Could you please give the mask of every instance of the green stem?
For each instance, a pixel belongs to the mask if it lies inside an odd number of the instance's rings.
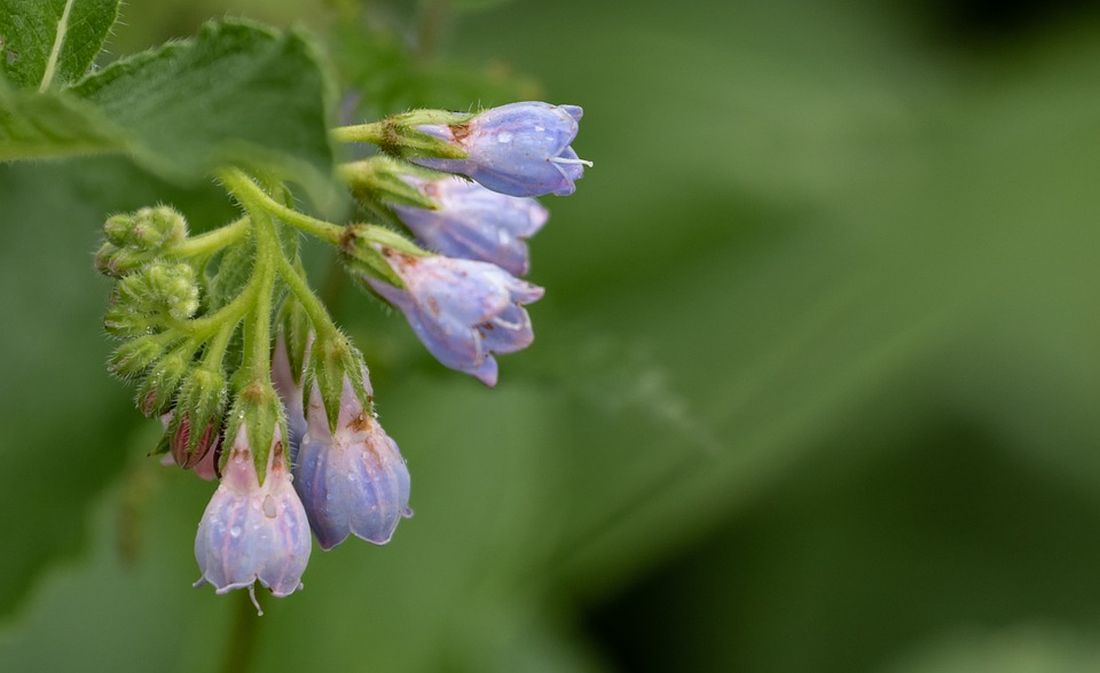
[[[222,307],[214,313],[197,319],[176,322],[173,327],[183,332],[207,337],[226,322],[239,322],[251,308],[256,294],[259,289],[259,278],[257,273],[254,269],[253,275],[248,284],[232,301]]]
[[[334,128],[330,132],[331,137],[338,142],[345,143],[369,143],[378,145],[384,142],[385,136],[385,127],[384,122],[373,122],[364,124],[339,127]]]
[[[271,325],[276,269],[277,263],[286,261],[279,245],[272,220],[261,212],[254,212],[253,217],[255,224],[257,251],[255,272],[260,279],[257,299],[253,311],[253,326],[250,333],[253,377],[266,378],[270,372]]]
[[[168,251],[168,256],[175,258],[205,257],[229,246],[236,244],[247,236],[251,228],[248,217],[242,217],[234,222],[212,231],[188,239]]]
[[[318,336],[322,338],[337,331],[337,328],[323,304],[314,293],[300,273],[282,256],[278,261],[278,272],[306,312]]]
[[[278,217],[285,222],[305,232],[334,245],[339,245],[344,229],[339,225],[309,216],[292,209],[276,201],[249,177],[237,169],[228,169],[219,176],[227,188],[250,210],[267,212]]]
[[[240,321],[239,318],[228,320],[223,324],[209,344],[204,355],[204,360],[203,365],[211,369],[220,369],[221,365],[226,353],[230,341]]]

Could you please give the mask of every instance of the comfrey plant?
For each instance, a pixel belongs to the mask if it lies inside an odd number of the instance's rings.
[[[347,143],[376,142],[384,153],[339,167],[338,172],[357,199],[405,224],[412,238],[392,228],[362,222],[340,225],[295,210],[284,183],[267,175],[228,166],[218,171],[218,180],[241,207],[241,218],[213,231],[190,237],[183,215],[164,205],[108,218],[95,266],[117,281],[104,324],[110,334],[122,340],[109,362],[111,372],[137,383],[136,405],[143,414],[162,417],[166,427],[160,450],[169,462],[220,482],[199,524],[195,550],[203,582],[222,593],[259,584],[284,597],[298,589],[311,552],[310,530],[325,551],[353,535],[376,544],[388,543],[401,519],[410,516],[410,474],[397,445],[378,421],[367,365],[308,284],[299,255],[297,231],[336,247],[349,273],[403,314],[417,336],[441,363],[493,386],[499,377],[496,356],[523,350],[535,337],[526,306],[543,296],[543,289],[520,278],[528,271],[527,239],[546,223],[548,213],[532,196],[571,193],[585,166],[569,147],[577,133],[580,107],[518,102],[472,115],[422,109],[366,125],[335,128],[332,137]]]
[[[193,235],[183,215],[170,205],[157,205],[107,218],[94,266],[115,282],[103,327],[120,343],[109,358],[109,371],[136,384],[136,407],[165,425],[157,455],[218,485],[201,519],[194,549],[203,583],[221,593],[247,587],[254,602],[256,583],[283,597],[298,590],[311,552],[311,533],[326,551],[352,536],[380,545],[389,542],[402,518],[410,516],[410,474],[400,450],[378,420],[367,363],[309,285],[300,253],[303,233],[333,247],[359,285],[400,311],[428,350],[443,364],[494,386],[499,376],[497,357],[524,349],[534,338],[527,306],[542,297],[543,289],[522,279],[529,269],[527,241],[547,222],[547,211],[533,197],[571,194],[587,165],[572,149],[582,109],[526,101],[469,113],[420,108],[371,123],[330,128],[332,75],[309,36],[297,31],[278,32],[240,19],[208,23],[192,40],[176,41],[96,69],[91,67],[118,16],[120,0],[0,1],[0,161],[121,153],[139,170],[184,187],[216,180],[238,206],[237,217],[219,228]],[[289,182],[305,190],[322,213],[335,210],[340,188],[350,192],[370,221],[334,222],[298,210]],[[347,72],[342,71],[345,86],[370,92],[370,84]],[[338,164],[334,146],[364,159]]]

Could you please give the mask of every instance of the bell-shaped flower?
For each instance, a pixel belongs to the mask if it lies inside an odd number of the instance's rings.
[[[433,255],[418,257],[383,248],[382,253],[406,286],[401,289],[377,279],[368,278],[367,282],[382,297],[402,311],[413,330],[431,353],[445,366],[471,374],[487,385],[494,386],[498,377],[498,368],[494,355],[516,352],[530,345],[534,338],[530,317],[522,306],[540,299],[544,292],[542,288],[518,279],[494,264]]]
[[[406,179],[436,205],[435,210],[395,203],[393,209],[404,223],[427,247],[446,256],[491,262],[519,277],[527,274],[529,266],[529,256],[526,239],[534,235],[547,222],[548,210],[532,198],[511,196],[492,191],[476,183],[455,176],[430,181],[408,176]]]
[[[294,484],[303,502],[312,528],[322,549],[329,550],[352,535],[376,544],[384,544],[389,541],[402,517],[409,517],[410,478],[408,470],[396,444],[386,433],[345,376],[335,430],[331,430],[318,385],[313,385],[308,411],[308,426],[299,449]],[[362,381],[366,394],[370,395],[370,383],[364,368]]]
[[[245,424],[241,424],[224,466],[221,481],[202,517],[195,543],[195,554],[203,576],[195,584],[210,583],[220,594],[239,588],[248,588],[254,597],[254,583],[258,581],[279,598],[288,595],[301,587],[301,576],[307,565],[311,549],[310,530],[305,510],[291,483],[291,475],[280,435],[282,430],[276,428],[272,447],[269,452],[264,483],[259,482]]]
[[[577,134],[583,111],[580,107],[569,105],[557,106],[542,102],[518,102],[482,111],[463,124],[428,124],[417,126],[417,130],[449,143],[467,154],[465,159],[413,157],[412,162],[429,168],[468,176],[491,190],[512,196],[569,195],[575,191],[575,181],[583,177],[584,166],[591,166],[591,162],[580,159],[570,145]]]

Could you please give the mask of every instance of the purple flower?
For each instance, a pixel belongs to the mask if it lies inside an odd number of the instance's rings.
[[[402,517],[409,517],[410,478],[408,470],[395,442],[389,437],[371,413],[364,407],[345,376],[337,424],[334,432],[330,431],[319,388],[315,384],[311,393],[307,433],[303,437],[295,470],[295,487],[301,497],[314,533],[322,549],[330,550],[352,534],[376,544],[384,544],[389,541]],[[365,368],[362,382],[369,395],[371,389]]]
[[[445,366],[471,374],[489,386],[495,385],[498,375],[497,363],[493,355],[515,352],[526,348],[534,339],[528,312],[521,306],[540,299],[544,292],[542,288],[518,279],[493,264],[433,255],[422,257],[406,255],[384,248],[382,252],[405,285],[404,290],[369,277],[368,282],[376,292],[403,312],[411,327],[430,352]]]
[[[272,382],[283,404],[288,426],[290,461],[294,465],[301,439],[306,430],[306,421],[304,411],[304,396],[301,382],[296,383],[292,370],[285,335],[278,334],[272,358]],[[298,378],[301,379],[302,373],[298,372]]]
[[[546,222],[549,211],[534,199],[515,197],[495,192],[461,178],[451,177],[429,181],[409,177],[405,178],[438,206],[436,210],[397,204],[392,207],[408,227],[427,247],[447,256],[491,262],[518,276],[526,275],[529,266],[528,249],[525,240],[536,233]]]
[[[300,579],[310,556],[311,544],[306,513],[292,485],[278,428],[270,452],[264,485],[259,484],[246,429],[243,423],[229,454],[221,481],[203,515],[195,542],[195,555],[203,575],[195,585],[212,584],[218,594],[246,586],[254,596],[254,584],[257,580],[279,598],[288,595],[301,587]]]
[[[571,105],[557,106],[542,102],[519,102],[485,110],[464,124],[449,125],[420,125],[417,130],[454,144],[467,153],[466,159],[411,158],[417,164],[439,170],[466,175],[494,191],[514,196],[569,195],[575,191],[575,181],[583,177],[583,168],[592,164],[580,159],[570,146],[578,132],[583,109]]]

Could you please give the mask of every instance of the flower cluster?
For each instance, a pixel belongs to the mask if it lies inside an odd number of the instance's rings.
[[[414,111],[369,124],[334,129],[338,141],[376,143],[379,155],[340,166],[338,173],[365,208],[392,226],[358,222],[340,226],[288,208],[284,184],[227,167],[216,176],[243,209],[241,219],[207,233],[190,236],[184,216],[165,205],[111,217],[104,227],[106,240],[95,258],[99,271],[118,280],[103,324],[121,342],[108,362],[112,373],[137,382],[136,407],[148,416],[159,416],[166,430],[157,450],[166,462],[220,482],[199,524],[194,550],[202,578],[219,593],[246,587],[254,599],[257,582],[278,597],[297,591],[311,552],[310,533],[326,551],[352,536],[380,545],[389,542],[402,518],[410,517],[410,473],[397,445],[380,424],[374,408],[374,392],[363,357],[310,288],[298,252],[298,232],[304,232],[336,247],[350,272],[379,297],[398,309],[428,350],[439,362],[493,387],[499,376],[497,356],[525,349],[535,338],[526,306],[542,297],[543,289],[522,279],[529,271],[528,240],[547,222],[548,212],[534,196],[572,193],[587,164],[571,148],[581,116],[580,107],[515,102],[474,115],[432,110]]]

